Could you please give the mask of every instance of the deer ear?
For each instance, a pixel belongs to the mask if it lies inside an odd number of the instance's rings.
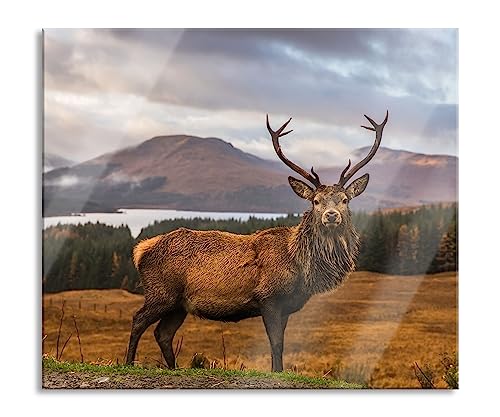
[[[355,180],[350,184],[346,190],[346,193],[349,199],[351,199],[358,196],[359,195],[365,190],[369,180],[369,174],[366,174],[361,177]]]
[[[311,200],[313,199],[314,195],[314,190],[308,185],[302,181],[297,179],[290,176],[289,175],[288,180],[290,185],[295,193],[300,197],[304,199]]]

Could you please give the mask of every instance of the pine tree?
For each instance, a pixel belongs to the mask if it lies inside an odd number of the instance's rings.
[[[405,223],[399,227],[397,248],[396,248],[398,271],[399,274],[408,275],[418,273],[417,257],[419,242],[419,230],[417,225],[410,228]]]
[[[434,268],[436,272],[457,271],[457,243],[456,232],[453,227],[450,227],[449,231],[445,233],[440,243],[439,248],[434,261]]]
[[[358,269],[367,270],[377,272],[386,272],[388,261],[387,238],[388,238],[383,215],[380,213],[374,214],[372,220],[369,224],[365,233],[362,239],[360,255],[358,265]]]
[[[75,284],[78,280],[78,255],[76,251],[72,254],[71,258],[68,277],[67,288],[68,289],[75,289]]]

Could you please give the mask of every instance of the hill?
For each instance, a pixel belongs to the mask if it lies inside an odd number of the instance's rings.
[[[44,153],[43,158],[43,173],[59,168],[64,167],[70,167],[76,164],[76,162],[60,156],[52,153]]]
[[[298,199],[288,185],[287,178],[292,172],[280,162],[262,159],[233,147],[230,143],[217,138],[204,138],[182,135],[154,137],[138,145],[103,155],[75,166],[56,169],[44,175],[44,216],[66,214],[73,212],[113,211],[120,207],[135,208],[162,208],[209,211],[279,212],[301,212],[307,207],[307,203]],[[457,158],[452,156],[418,154],[409,152],[380,148],[376,156],[364,171],[371,174],[370,186],[360,198],[353,201],[353,208],[370,210],[456,200],[456,182]],[[335,183],[344,166],[334,166],[317,169],[324,183]],[[359,149],[353,155],[353,162],[362,157],[367,149]]]
[[[364,209],[371,209],[374,205],[380,208],[388,208],[413,206],[438,202],[452,202],[457,201],[458,165],[458,160],[455,156],[445,155],[429,155],[381,147],[369,165],[361,171],[370,173],[370,182],[361,202]],[[338,177],[341,167],[322,169],[322,178],[334,182]],[[369,148],[365,147],[357,150],[353,153],[352,161],[358,161],[369,152]]]

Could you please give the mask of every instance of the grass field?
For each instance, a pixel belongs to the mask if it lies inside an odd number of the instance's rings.
[[[300,312],[291,316],[285,334],[284,367],[306,376],[332,378],[361,383],[376,388],[420,387],[412,366],[415,361],[422,367],[426,365],[436,373],[436,386],[444,388],[445,384],[440,378],[442,355],[457,352],[457,274],[451,273],[403,277],[356,271],[337,292],[314,296]],[[62,360],[80,361],[80,351],[73,319],[74,314],[78,328],[85,362],[122,363],[128,342],[132,315],[142,305],[143,297],[120,290],[86,290],[43,295],[43,352],[55,357],[63,299],[65,304],[65,314],[60,335],[59,352],[69,336],[73,334],[64,351]],[[250,319],[237,323],[222,323],[203,320],[189,316],[175,337],[174,346],[182,340],[178,363],[180,367],[189,367],[194,353],[202,353],[211,361],[217,361],[219,367],[226,365],[227,369],[254,369],[267,372],[270,368],[270,349],[261,318]],[[142,364],[155,365],[161,361],[161,355],[153,335],[154,325],[141,338],[137,358]]]

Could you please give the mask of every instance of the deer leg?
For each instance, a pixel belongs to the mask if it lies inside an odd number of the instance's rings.
[[[172,369],[176,366],[174,353],[172,347],[172,342],[175,334],[184,321],[187,315],[187,312],[183,310],[175,310],[162,317],[154,332],[155,338],[162,352],[164,358],[169,368]]]
[[[289,316],[288,314],[284,314],[286,315],[282,315],[282,324],[283,334],[284,334],[287,324]]]
[[[283,349],[284,332],[286,325],[287,318],[283,317],[279,307],[272,305],[268,305],[263,308],[261,312],[266,331],[270,342],[272,357],[272,372],[279,372],[283,371],[283,363],[282,359]]]
[[[147,306],[146,304],[138,310],[133,317],[132,328],[129,343],[127,354],[126,364],[132,365],[134,361],[138,344],[141,337],[145,331],[150,325],[159,320],[164,310],[160,310],[151,306]]]

